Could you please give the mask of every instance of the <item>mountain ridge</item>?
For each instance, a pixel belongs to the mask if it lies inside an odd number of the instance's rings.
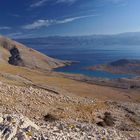
[[[31,43],[33,41],[37,43],[39,43],[43,44],[51,42],[52,43],[62,43],[77,44],[77,46],[80,41],[80,44],[86,43],[88,45],[92,44],[95,45],[117,45],[115,44],[124,45],[140,45],[140,32],[128,32],[124,33],[104,35],[93,35],[77,36],[55,36],[39,37],[31,38],[17,39],[17,41],[24,43]]]

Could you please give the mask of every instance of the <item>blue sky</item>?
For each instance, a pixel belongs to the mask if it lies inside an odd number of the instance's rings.
[[[113,34],[125,32],[136,32],[140,31],[140,0],[0,0],[0,34],[14,38],[48,36],[59,35],[63,36],[68,35],[68,36],[77,35],[104,34]]]

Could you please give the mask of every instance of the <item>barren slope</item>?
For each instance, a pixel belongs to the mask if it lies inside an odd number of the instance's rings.
[[[0,61],[7,63],[10,62],[14,64],[15,65],[23,66],[28,67],[34,69],[48,70],[52,70],[54,68],[60,67],[69,64],[69,62],[59,60],[51,58],[39,52],[25,46],[17,42],[4,37],[0,36]],[[9,59],[11,56],[11,61],[9,61]]]

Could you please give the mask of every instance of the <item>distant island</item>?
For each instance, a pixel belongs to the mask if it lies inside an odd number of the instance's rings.
[[[106,64],[102,64],[88,67],[87,69],[90,70],[98,70],[105,71],[113,73],[120,73],[133,74],[140,75],[140,60],[128,59],[119,59],[121,60],[114,61],[110,63]]]

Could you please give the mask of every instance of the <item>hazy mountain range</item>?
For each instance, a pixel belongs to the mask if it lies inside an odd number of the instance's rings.
[[[140,32],[132,32],[128,33],[124,33],[111,35],[98,35],[80,36],[59,36],[43,37],[33,38],[19,39],[17,40],[23,43],[32,44],[32,43],[37,44],[41,44],[62,45],[89,45],[87,46],[94,45],[126,45],[140,45]]]

